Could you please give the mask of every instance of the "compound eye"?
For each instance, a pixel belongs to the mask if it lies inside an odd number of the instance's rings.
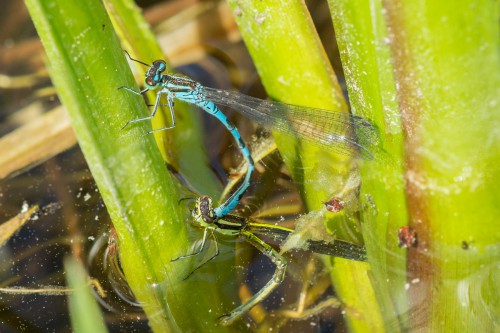
[[[166,64],[165,61],[161,60],[157,60],[153,62],[152,67],[154,67],[158,73],[164,72],[166,68]]]
[[[145,80],[146,85],[149,86],[155,86],[157,85],[157,81],[154,79],[150,77],[147,77]]]

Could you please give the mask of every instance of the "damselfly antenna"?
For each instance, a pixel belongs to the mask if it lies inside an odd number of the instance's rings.
[[[148,67],[152,66],[151,65],[143,62],[139,60],[132,58],[130,54],[129,54],[127,50],[124,50],[125,54],[127,55],[130,60],[144,65]]]
[[[193,200],[193,201],[197,199],[196,197],[183,197],[185,198],[181,198],[178,202],[179,206],[183,201]]]

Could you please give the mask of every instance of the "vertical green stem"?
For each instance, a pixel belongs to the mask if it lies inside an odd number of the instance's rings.
[[[381,131],[381,151],[371,168],[362,169],[365,206],[372,208],[365,211],[363,229],[378,299],[387,330],[405,328],[444,332],[471,331],[486,331],[498,329],[498,294],[499,274],[495,264],[500,258],[500,234],[497,221],[499,214],[499,193],[495,185],[499,183],[500,169],[497,165],[499,158],[497,127],[500,123],[500,114],[497,100],[500,93],[498,2],[472,1],[445,2],[399,1],[353,1],[331,0],[330,5],[340,49],[353,110],[374,120]],[[398,227],[412,225],[418,237],[417,246],[407,250],[396,247]]]
[[[364,238],[374,279],[373,284],[379,305],[374,310],[379,312],[376,316],[372,314],[371,318],[378,321],[377,328],[381,330],[395,320],[397,309],[403,309],[407,306],[406,289],[406,262],[403,250],[398,247],[397,231],[400,226],[406,225],[407,221],[404,180],[401,176],[404,157],[403,152],[403,134],[400,123],[400,118],[387,31],[381,3],[368,0],[351,1],[331,0],[329,3],[336,35],[346,79],[351,104],[352,112],[372,120],[380,131],[380,149],[375,152],[375,159],[369,164],[365,164],[361,171],[363,182],[361,198],[364,203],[363,226]],[[391,326],[391,331],[398,331],[398,325]]]
[[[221,302],[218,290],[209,282],[182,279],[192,270],[191,261],[174,262],[170,260],[189,251],[186,223],[190,216],[185,205],[180,205],[177,187],[168,173],[152,135],[146,135],[151,127],[147,122],[138,123],[124,130],[119,130],[127,121],[148,114],[142,97],[117,88],[123,86],[134,87],[135,83],[124,55],[103,5],[100,1],[27,0],[26,3],[48,56],[51,76],[62,101],[69,113],[80,145],[108,210],[119,238],[120,260],[129,285],[148,316],[150,325],[155,332],[179,331],[209,332],[225,330],[215,326],[217,313],[223,314],[229,308]]]
[[[220,186],[216,181],[207,161],[205,150],[203,130],[200,120],[200,110],[184,103],[176,102],[175,109],[176,127],[169,130],[157,132],[153,134],[164,159],[172,168],[187,178],[195,191],[215,198],[220,192]],[[151,29],[133,0],[105,0],[104,3],[123,47],[136,59],[149,63],[157,59],[167,60],[164,55]],[[171,110],[166,106],[161,106],[152,121],[152,128],[160,128],[171,125]],[[147,69],[143,64],[133,62],[131,64],[142,80]],[[155,91],[147,93],[150,103],[156,99]],[[174,71],[169,65],[168,71]]]
[[[348,112],[342,93],[313,25],[305,4],[301,1],[284,2],[280,1],[263,1],[228,1],[247,47],[253,59],[266,90],[270,97],[285,102],[324,109],[341,110]],[[291,171],[309,209],[314,210],[320,209],[325,201],[342,193],[351,179],[359,179],[357,166],[345,157],[333,155],[310,145],[294,141],[275,132],[275,138],[287,165]],[[347,316],[358,322],[363,321],[354,318],[370,319],[366,323],[373,322],[371,310],[377,307],[372,291],[361,295],[354,292],[353,281],[363,284],[368,291],[371,285],[367,274],[368,265],[363,263],[347,262],[343,259],[332,259],[332,262],[348,270],[352,275],[346,275],[343,270],[334,266],[331,274],[340,297],[343,301],[354,305],[365,304],[357,313],[347,311]],[[338,238],[357,241],[360,237],[355,218],[344,218],[347,214],[327,222]],[[355,198],[355,185],[350,192],[344,195]],[[374,326],[367,323],[365,327]]]

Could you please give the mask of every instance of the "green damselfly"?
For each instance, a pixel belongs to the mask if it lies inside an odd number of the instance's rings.
[[[216,250],[214,255],[192,271],[190,275],[219,254],[216,233],[228,236],[241,237],[270,259],[277,266],[271,280],[246,302],[239,306],[230,313],[219,318],[220,322],[224,325],[229,325],[233,323],[253,307],[265,299],[284,279],[288,262],[285,257],[259,237],[268,237],[280,243],[292,234],[295,230],[279,226],[254,222],[248,219],[230,214],[220,218],[215,217],[212,206],[212,200],[207,196],[202,196],[197,201],[193,214],[195,225],[204,229],[204,234],[200,248],[196,252],[173,259],[173,261],[198,255],[203,251],[208,236],[212,237],[215,241]],[[317,253],[359,261],[367,261],[366,251],[363,246],[340,240],[332,242],[306,240],[307,249]]]

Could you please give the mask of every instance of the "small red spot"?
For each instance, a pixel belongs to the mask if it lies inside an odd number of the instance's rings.
[[[415,231],[412,227],[407,226],[403,226],[398,230],[399,246],[400,247],[404,248],[417,247],[418,240],[417,235]]]
[[[328,211],[337,213],[338,212],[342,211],[344,208],[344,203],[341,199],[337,197],[333,197],[333,198],[326,202],[324,202],[325,207]]]

